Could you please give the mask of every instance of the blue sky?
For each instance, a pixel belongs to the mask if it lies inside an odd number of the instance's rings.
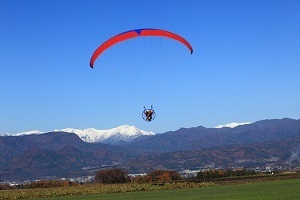
[[[86,128],[109,129],[120,125],[129,124],[148,131],[162,132],[198,126],[212,127],[232,122],[252,122],[264,119],[282,118],[286,117],[300,119],[300,0],[226,0],[191,0],[163,1],[159,0],[145,1],[130,0],[126,1],[108,0],[95,1],[87,0],[48,0],[44,1],[34,0],[21,1],[11,0],[0,0],[0,132],[12,133],[33,130],[47,131],[69,127],[82,129]],[[176,56],[169,56],[168,61],[172,67],[155,74],[151,74],[150,86],[142,85],[142,90],[124,86],[135,81],[135,77],[130,77],[117,68],[112,71],[105,66],[109,63],[98,59],[93,70],[89,68],[89,60],[95,49],[109,37],[128,30],[145,27],[165,29],[176,33],[187,39],[193,47],[195,53],[191,56],[180,47]],[[154,107],[157,114],[156,119],[150,123],[145,122],[141,117],[144,105],[138,101],[141,96],[147,101],[149,93],[154,99]],[[132,59],[128,52],[121,49],[123,58]],[[152,96],[152,87],[160,90],[156,96]],[[174,49],[173,44],[168,44],[165,51]],[[122,63],[116,58],[108,57],[106,58]],[[135,59],[142,59],[142,51]],[[141,69],[147,69],[147,61]],[[138,73],[147,74],[147,70]],[[140,88],[140,82],[135,84]]]

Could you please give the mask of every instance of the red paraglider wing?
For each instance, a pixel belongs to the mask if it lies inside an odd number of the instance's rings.
[[[96,49],[91,58],[90,63],[90,67],[93,68],[95,60],[107,49],[116,44],[129,39],[142,36],[142,37],[149,36],[159,36],[168,38],[176,40],[180,42],[184,45],[190,50],[191,54],[193,53],[193,49],[189,42],[182,37],[176,34],[169,31],[158,29],[154,29],[146,28],[144,29],[139,29],[127,31],[117,35],[109,39],[102,44]]]

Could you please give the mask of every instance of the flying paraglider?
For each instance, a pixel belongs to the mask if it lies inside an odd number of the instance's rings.
[[[94,68],[95,61],[100,57],[101,57],[101,54],[113,46],[124,41],[139,37],[160,37],[174,40],[182,44],[186,47],[187,47],[189,51],[192,55],[193,49],[189,42],[181,36],[172,32],[166,30],[150,28],[143,28],[141,29],[136,29],[123,32],[112,37],[107,40],[98,47],[94,52],[90,60],[90,68]],[[144,111],[142,112],[142,116],[145,121],[149,122],[154,120],[156,115],[154,111],[152,105],[150,109],[146,109],[144,105]]]

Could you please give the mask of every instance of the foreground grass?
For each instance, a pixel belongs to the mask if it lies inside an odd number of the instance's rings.
[[[92,199],[109,200],[113,199],[122,200],[162,200],[160,199],[169,200],[173,199],[180,200],[192,200],[196,199],[207,200],[213,199],[232,200],[238,199],[249,200],[278,200],[282,199],[287,200],[296,200],[300,199],[300,179],[291,179],[289,180],[282,180],[267,182],[256,183],[252,183],[233,185],[228,185],[209,187],[198,188],[178,189],[159,191],[146,191],[142,192],[109,194],[91,195],[68,197],[50,198],[42,199],[45,200],[49,199],[53,200],[68,199],[72,200],[81,199],[94,200]]]

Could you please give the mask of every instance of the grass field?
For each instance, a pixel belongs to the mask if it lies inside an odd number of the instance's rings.
[[[113,199],[122,200],[162,200],[160,199],[169,200],[194,200],[198,199],[202,200],[219,199],[225,199],[231,200],[238,199],[247,200],[251,199],[264,200],[278,200],[282,199],[287,200],[300,200],[300,179],[290,179],[288,180],[282,180],[266,182],[231,185],[216,186],[199,188],[179,189],[159,191],[148,191],[125,193],[106,194],[96,195],[75,196],[67,197],[43,198],[43,200],[51,199],[52,200],[73,199],[71,200],[81,199],[94,200],[92,199],[109,200]]]

